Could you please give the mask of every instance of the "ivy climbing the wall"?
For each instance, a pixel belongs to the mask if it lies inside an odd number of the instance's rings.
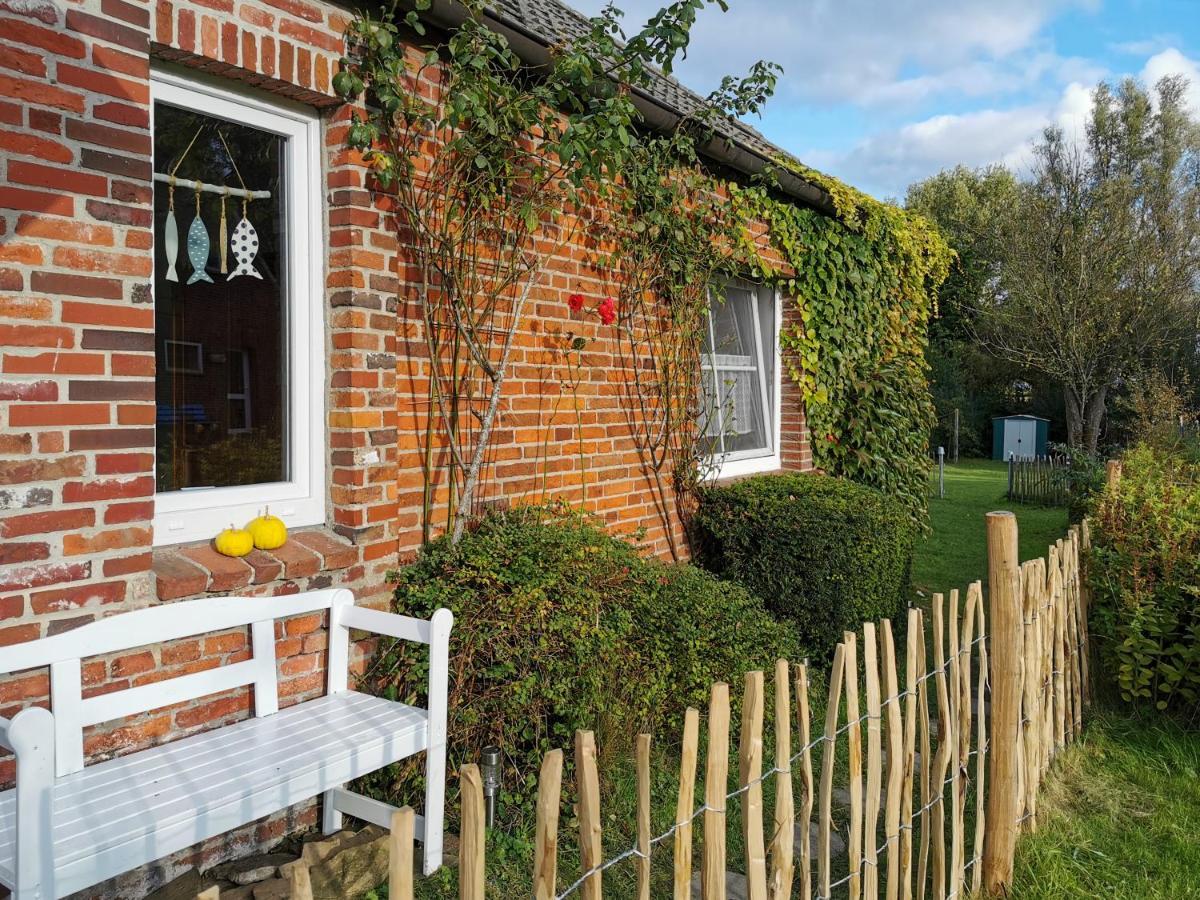
[[[815,465],[829,473],[878,488],[902,501],[918,525],[925,527],[929,434],[935,420],[926,357],[928,321],[936,312],[936,292],[948,274],[953,252],[930,222],[890,204],[881,203],[824,175],[786,160],[779,165],[827,191],[838,214],[834,218],[781,199],[765,188],[753,189],[752,213],[766,223],[771,247],[782,257],[783,267],[771,267],[764,256],[764,275],[798,305],[799,315],[781,333],[783,363],[803,394]]]

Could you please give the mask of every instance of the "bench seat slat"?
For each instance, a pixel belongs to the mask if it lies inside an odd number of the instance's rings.
[[[349,719],[377,708],[366,695],[347,692],[351,695],[341,705],[329,711],[321,722],[295,721],[289,716],[286,728],[269,728],[270,717],[264,718],[262,728],[255,729],[245,722],[210,730],[154,748],[154,754],[138,767],[137,778],[143,784],[152,780],[156,782],[175,776],[191,780],[214,771],[226,774],[244,769],[275,750],[278,744],[284,745],[313,731],[319,732],[329,727],[332,716]],[[125,756],[94,764],[69,777],[72,797],[111,796],[114,802],[121,802],[121,792],[127,790],[128,766]],[[73,818],[69,811],[65,814],[68,822]]]
[[[198,783],[211,792],[236,790],[238,786],[269,778],[282,760],[288,760],[301,747],[329,751],[332,744],[353,748],[359,740],[371,738],[382,730],[385,735],[394,723],[395,711],[369,702],[377,699],[357,694],[338,707],[312,719],[285,723],[287,727],[271,728],[272,719],[243,723],[195,736],[195,756],[172,754],[172,762],[144,772],[141,767],[115,766],[112,781],[99,787],[79,785],[57,795],[56,832],[72,842],[91,833],[94,820],[102,818],[119,830],[126,819],[178,814],[177,804],[188,804]],[[215,737],[205,741],[198,740],[211,734]],[[122,758],[101,765],[121,762]]]
[[[120,873],[148,859],[158,858],[302,801],[424,749],[428,740],[427,714],[422,710],[349,691],[302,702],[268,717],[251,719],[128,756],[102,762],[56,781],[54,789],[54,836],[58,894],[65,894]],[[12,790],[0,794],[0,881],[13,881],[15,798]]]

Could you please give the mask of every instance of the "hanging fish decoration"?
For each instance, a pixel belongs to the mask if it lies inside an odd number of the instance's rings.
[[[178,282],[178,276],[176,268],[179,246],[178,228],[174,213],[174,183],[173,178],[168,189],[168,212],[165,220],[164,231],[164,250],[168,264],[168,268],[165,278],[169,281]]]
[[[227,280],[231,280],[239,275],[249,275],[261,280],[262,276],[252,264],[257,254],[259,245],[257,233],[246,216],[247,207],[244,201],[243,206],[243,216],[235,227],[232,238],[232,248],[237,265],[235,269],[229,276]]]
[[[188,232],[187,246],[188,256],[194,270],[187,282],[188,286],[200,280],[212,283],[212,279],[205,270],[210,252],[210,240],[200,214],[200,191],[196,190],[196,215],[192,222]]]

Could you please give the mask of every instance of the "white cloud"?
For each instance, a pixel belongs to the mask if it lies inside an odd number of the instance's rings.
[[[1069,140],[1084,140],[1096,78],[1068,83],[1059,96],[1047,103],[1031,103],[1008,109],[987,109],[952,115],[939,115],[871,135],[844,153],[812,151],[806,157],[813,165],[822,166],[857,185],[882,195],[901,196],[908,184],[958,164],[974,167],[1000,162],[1020,173],[1027,172],[1032,161],[1033,149],[1047,125],[1057,125]],[[1166,75],[1181,74],[1190,79],[1187,101],[1194,114],[1200,117],[1200,61],[1189,58],[1176,48],[1167,48],[1148,59],[1137,77],[1149,87]]]
[[[1059,66],[1075,67],[1080,61],[1063,60],[1036,44],[1045,24],[1067,8],[1093,8],[1099,0],[957,0],[789,0],[733,0],[729,13],[705,9],[694,28],[687,62],[679,67],[690,84],[705,91],[723,74],[742,72],[759,59],[775,61],[786,69],[780,93],[820,104],[880,104],[913,103],[949,91],[975,96],[1022,87],[1035,72]],[[661,6],[662,0],[626,0],[626,30],[633,30]],[[603,0],[581,0],[578,5],[594,13]]]
[[[1189,58],[1176,48],[1172,47],[1163,50],[1147,60],[1139,76],[1146,85],[1151,87],[1164,77],[1172,75],[1182,75],[1189,80],[1189,87],[1186,96],[1188,106],[1195,115],[1200,116],[1200,61]]]

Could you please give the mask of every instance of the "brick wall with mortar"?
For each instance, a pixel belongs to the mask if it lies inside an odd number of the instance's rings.
[[[350,586],[362,602],[384,602],[386,571],[407,559],[421,541],[424,346],[403,289],[403,255],[387,218],[387,198],[376,195],[358,157],[344,147],[350,111],[329,90],[349,13],[342,7],[303,0],[0,0],[0,424],[0,647],[49,635],[124,609],[210,594],[280,594],[327,586]],[[285,548],[232,561],[203,546],[153,548],[154,376],[153,256],[149,78],[151,59],[193,68],[320,108],[325,137],[327,524],[296,532]],[[565,298],[580,291],[592,307],[606,293],[603,275],[590,269],[581,246],[554,260],[552,277],[536,302],[505,399],[485,499],[517,502],[546,495],[585,504],[621,531],[643,530],[649,551],[664,553],[665,537],[622,412],[614,349],[592,313],[570,313]],[[245,633],[233,632],[86,661],[86,691],[95,694],[240,660],[248,655]],[[89,732],[85,748],[92,759],[172,739],[247,716],[250,693],[238,691],[104,725]],[[206,844],[94,892],[101,896],[131,896],[188,865],[207,866],[316,821],[309,804]],[[320,617],[301,617],[280,625],[277,647],[284,704],[319,694],[323,688],[325,636]],[[802,406],[784,378],[784,467],[811,467]],[[48,699],[47,673],[31,672],[0,680],[0,716]],[[565,388],[560,335],[568,330],[589,338],[575,393]],[[0,784],[12,778],[11,760],[0,757]],[[575,401],[580,402],[583,453],[577,445]]]

